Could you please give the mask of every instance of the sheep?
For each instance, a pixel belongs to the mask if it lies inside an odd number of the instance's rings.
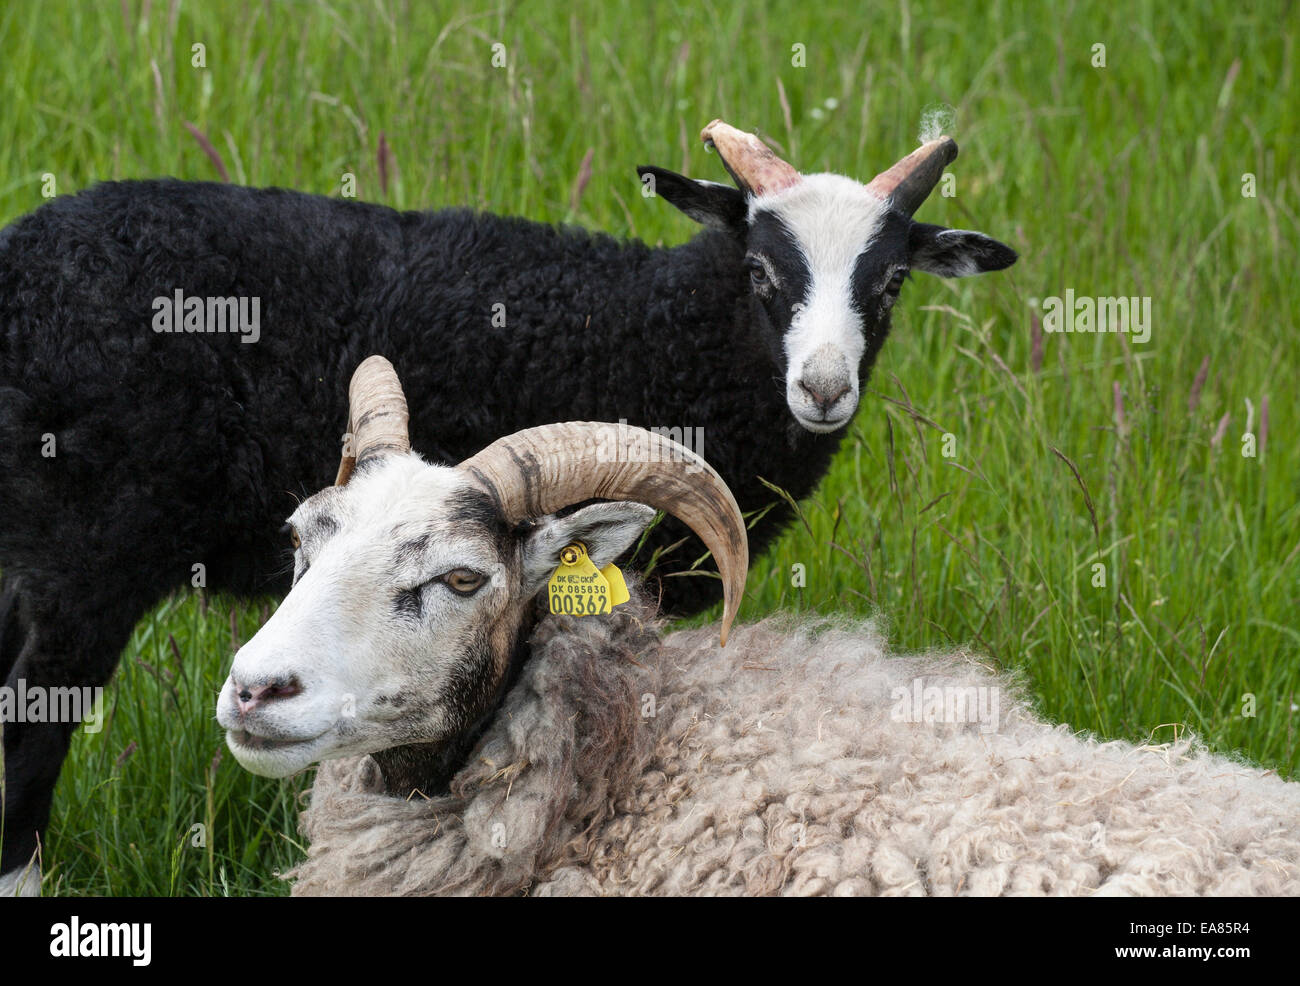
[[[753,137],[715,120],[702,134],[735,179],[736,188],[643,166],[644,187],[707,227],[685,245],[664,248],[463,209],[399,213],[385,207],[287,191],[169,180],[112,182],[54,200],[0,232],[0,566],[0,677],[32,687],[101,686],[108,680],[137,620],[170,591],[196,586],[238,597],[283,595],[289,580],[274,533],[294,496],[324,485],[315,421],[339,419],[345,376],[369,351],[386,351],[399,365],[418,409],[411,428],[422,449],[439,462],[456,463],[501,435],[566,417],[686,430],[725,477],[745,511],[758,513],[775,499],[764,480],[803,498],[828,469],[889,326],[890,309],[909,270],[962,277],[1011,265],[1016,252],[982,234],[933,226],[911,218],[957,150],[950,137],[930,142],[866,185],[838,175],[801,175]],[[4,723],[6,789],[0,875],[28,870],[75,723],[10,723]],[[698,551],[667,552],[688,533],[673,520],[651,531],[639,557],[657,560],[656,576],[685,570]],[[663,578],[664,609],[682,615],[704,609],[718,598],[713,579]],[[755,551],[769,544],[793,515],[784,501],[757,519],[751,534]]]
[[[790,625],[778,617],[740,628],[720,652],[711,627],[668,634],[658,646],[647,630],[648,607],[618,609],[608,622],[549,616],[537,626],[527,669],[447,790],[428,797],[394,795],[370,755],[325,761],[318,768],[300,827],[309,856],[288,874],[294,895],[1141,895],[1296,895],[1300,889],[1300,790],[1272,774],[1203,752],[1190,737],[1152,746],[1100,742],[1039,721],[1003,677],[989,674],[965,656],[893,657],[872,625],[829,621]],[[900,695],[920,682],[927,688],[1002,689],[1002,715],[996,733],[983,733],[977,723],[905,723],[892,716]]]
[[[290,874],[295,895],[1235,895],[1300,893],[1300,786],[1200,748],[1190,736],[1158,746],[1099,741],[1038,718],[1016,684],[965,654],[892,656],[873,624],[843,619],[770,618],[729,633],[744,586],[743,521],[719,480],[682,449],[629,480],[589,450],[608,445],[608,425],[559,425],[505,438],[456,469],[426,464],[405,444],[399,391],[390,374],[383,412],[388,431],[367,438],[355,470],[344,462],[344,482],[304,502],[290,519],[297,537],[296,583],[279,611],[237,655],[217,712],[238,761],[257,773],[282,777],[321,760],[301,822],[309,854]],[[631,500],[648,495],[711,537],[728,601],[721,624],[662,635],[660,618],[638,585],[628,602],[601,616],[536,615],[532,603],[567,546],[580,542],[598,566],[619,555],[654,511]],[[404,587],[432,577],[431,592],[414,616],[402,602]],[[557,517],[555,509],[595,493],[613,500]]]

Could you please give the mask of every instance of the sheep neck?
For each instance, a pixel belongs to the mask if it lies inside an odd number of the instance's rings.
[[[404,798],[415,796],[435,797],[448,794],[452,780],[466,764],[470,754],[494,720],[503,701],[518,680],[531,655],[528,642],[536,617],[535,613],[528,626],[522,628],[515,642],[505,676],[489,710],[457,735],[444,742],[411,744],[380,751],[371,755],[382,773],[387,794]]]

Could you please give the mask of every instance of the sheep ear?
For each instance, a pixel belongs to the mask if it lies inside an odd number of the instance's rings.
[[[931,224],[914,222],[909,232],[910,263],[912,268],[945,277],[962,277],[1010,267],[1019,257],[1012,248],[979,232],[948,228]]]
[[[637,169],[644,187],[650,189],[650,194],[660,196],[695,221],[709,227],[734,232],[745,232],[748,212],[748,200],[745,194],[734,187],[710,181],[689,178],[668,170],[651,166],[641,166]]]
[[[597,568],[602,568],[616,559],[633,544],[657,513],[653,508],[636,502],[608,502],[589,506],[562,517],[550,516],[543,518],[526,534],[523,549],[523,567],[525,587],[529,594],[540,591],[560,564],[560,553],[569,543],[580,542]]]

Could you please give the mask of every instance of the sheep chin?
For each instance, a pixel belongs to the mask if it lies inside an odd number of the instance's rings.
[[[253,746],[241,741],[240,736],[243,730],[228,730],[226,736],[227,745],[241,766],[253,774],[273,778],[283,778],[291,776],[322,760],[338,754],[328,748],[325,734],[307,740],[290,743],[279,743],[273,746]]]
[[[842,429],[848,425],[852,418],[852,413],[833,420],[815,420],[805,417],[792,409],[792,417],[803,430],[818,434],[828,434]]]

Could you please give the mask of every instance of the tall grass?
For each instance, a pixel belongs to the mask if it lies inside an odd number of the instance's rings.
[[[1286,3],[987,4],[819,5],[686,2],[619,4],[542,2],[475,9],[451,3],[10,3],[0,14],[0,219],[37,208],[49,174],[62,195],[104,179],[161,175],[240,181],[339,195],[344,174],[355,174],[360,197],[410,209],[462,203],[671,243],[693,234],[689,221],[639,190],[634,165],[651,162],[717,180],[724,175],[698,145],[698,128],[715,116],[765,132],[798,167],[868,177],[912,146],[927,106],[950,104],[961,149],[954,196],[935,195],[918,218],[987,232],[1018,247],[1022,260],[1007,273],[954,282],[919,276],[904,289],[892,334],[835,466],[783,540],[755,564],[744,612],[845,609],[885,619],[898,648],[967,647],[1025,675],[1046,715],[1110,737],[1163,740],[1184,729],[1287,774],[1295,771],[1300,599],[1300,472],[1295,451],[1297,338],[1296,4]],[[294,826],[302,786],[253,779],[227,757],[211,710],[233,649],[230,604],[168,600],[138,628],[109,696],[106,729],[78,736],[59,786],[45,857],[49,892],[117,894],[267,894],[285,890],[272,875],[301,857]],[[1145,345],[1119,335],[1044,335],[1036,300],[1065,293],[1151,297],[1154,326]],[[246,640],[262,615],[256,605],[235,611],[233,637]],[[1248,419],[1257,454],[1242,455]]]

